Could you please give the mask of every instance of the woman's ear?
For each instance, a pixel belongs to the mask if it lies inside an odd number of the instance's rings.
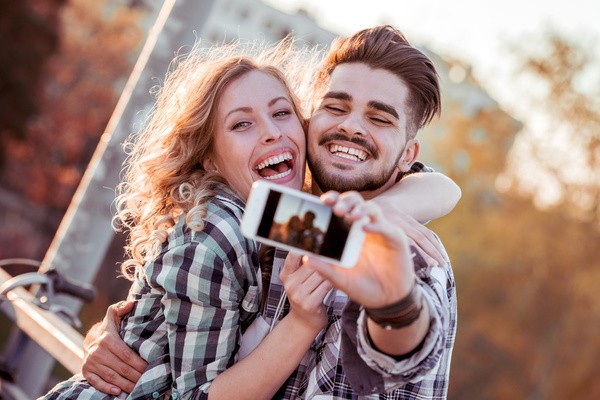
[[[397,167],[400,171],[404,172],[408,172],[413,164],[417,159],[420,149],[420,142],[416,139],[412,139],[407,142],[402,155],[398,163]]]
[[[213,172],[218,171],[216,165],[212,159],[213,158],[208,158],[202,162],[203,169],[208,172]]]

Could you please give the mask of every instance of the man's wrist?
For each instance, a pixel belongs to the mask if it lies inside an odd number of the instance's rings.
[[[84,349],[86,348],[95,341],[102,332],[101,327],[102,322],[98,322],[92,326],[88,331],[84,337],[83,344]]]
[[[373,322],[387,330],[403,328],[409,326],[416,321],[419,317],[423,308],[423,304],[424,300],[420,286],[415,282],[410,293],[405,297],[399,301],[390,305],[379,308],[365,308],[366,314]]]

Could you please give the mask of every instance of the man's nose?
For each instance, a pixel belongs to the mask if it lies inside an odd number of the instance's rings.
[[[345,134],[349,136],[357,135],[364,136],[368,133],[363,123],[361,116],[356,113],[350,113],[337,125],[340,132]]]

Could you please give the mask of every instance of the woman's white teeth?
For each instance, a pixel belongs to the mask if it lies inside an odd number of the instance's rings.
[[[272,157],[266,160],[259,164],[256,168],[256,170],[260,170],[269,166],[273,165],[278,164],[287,160],[291,160],[293,158],[291,153],[288,152],[277,156]],[[274,177],[270,178],[273,179]]]
[[[361,150],[338,145],[330,145],[330,152],[335,155],[344,158],[355,161],[357,160],[364,161],[367,157],[367,153]]]
[[[292,173],[292,169],[288,169],[287,171],[280,173],[276,175],[264,177],[264,179],[269,180],[274,180],[282,178]]]

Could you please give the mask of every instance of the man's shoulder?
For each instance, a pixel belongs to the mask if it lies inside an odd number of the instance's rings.
[[[408,175],[409,174],[423,172],[434,172],[436,171],[432,168],[418,161],[417,161],[412,164],[412,165],[410,169],[406,174]]]

